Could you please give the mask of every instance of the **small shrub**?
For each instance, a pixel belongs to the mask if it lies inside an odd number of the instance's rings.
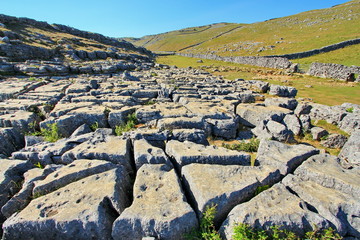
[[[115,127],[115,133],[117,136],[121,136],[122,134],[131,130],[135,128],[135,126],[138,122],[137,118],[136,117],[135,113],[131,114],[129,114],[126,118],[126,123],[124,123]]]
[[[251,138],[249,142],[242,141],[241,143],[237,144],[228,144],[224,143],[223,142],[222,147],[232,150],[242,151],[249,152],[257,152],[258,148],[259,148],[260,140],[253,137],[254,138]]]
[[[36,162],[38,163],[34,164],[35,167],[42,169],[44,169],[44,167],[40,162]]]
[[[352,107],[349,108],[348,109],[347,107],[346,112],[353,113],[354,108]]]
[[[32,135],[37,136],[43,136],[45,140],[51,142],[55,142],[62,138],[61,133],[60,135],[59,130],[56,122],[52,124],[47,124],[47,128],[44,128],[39,131],[41,132],[36,132],[32,133]]]
[[[200,239],[209,240],[221,240],[220,234],[216,231],[214,224],[214,219],[216,212],[216,205],[214,205],[210,207],[207,207],[203,214],[202,218],[200,220],[200,225],[198,229],[194,229],[188,234],[185,237],[190,240]]]

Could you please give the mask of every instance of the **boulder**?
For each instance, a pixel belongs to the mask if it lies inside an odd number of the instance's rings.
[[[285,98],[279,97],[281,98],[266,98],[264,102],[265,106],[276,106],[286,108],[290,110],[293,110],[297,107],[298,103],[296,99],[292,98]]]
[[[247,224],[258,229],[268,230],[273,225],[281,226],[280,229],[290,230],[299,236],[304,236],[306,232],[318,229],[328,228],[330,225],[326,219],[317,213],[308,210],[302,200],[294,194],[289,191],[282,183],[278,183],[269,189],[264,191],[249,201],[239,205],[234,208],[223,223],[220,229],[221,236],[225,239],[231,239],[237,224]]]
[[[222,138],[227,139],[232,139],[236,138],[237,131],[238,127],[238,122],[234,119],[206,119],[207,123],[209,123],[212,131],[211,132],[213,136]]]
[[[359,129],[360,129],[360,113],[347,113],[345,117],[343,118],[339,124],[339,128],[344,131],[350,134]]]
[[[293,114],[288,114],[284,117],[283,122],[288,130],[292,131],[295,136],[301,135],[300,134],[302,129],[301,128],[301,124],[297,116]]]
[[[216,212],[214,220],[215,225],[220,226],[227,216],[233,207],[248,200],[253,197],[257,188],[266,185],[270,186],[281,180],[280,179],[280,172],[275,168],[271,166],[264,166],[256,167],[231,165],[229,166],[218,165],[200,164],[195,163],[187,165],[182,168],[182,175],[186,190],[189,195],[194,207],[200,219],[202,217],[202,213],[209,207],[216,205]]]
[[[329,148],[342,148],[345,144],[347,141],[347,137],[343,135],[339,134],[330,134],[325,140],[321,141],[321,145],[322,145]]]
[[[320,127],[314,127],[310,129],[310,133],[311,133],[314,140],[320,141],[321,139],[322,138],[328,135],[330,133],[324,129]]]
[[[118,126],[124,123],[126,123],[128,115],[133,113],[135,112],[135,108],[131,107],[125,107],[118,110],[111,110],[108,117],[108,122],[111,128],[114,129]]]
[[[12,127],[20,131],[21,132],[25,132],[34,131],[34,128],[38,126],[38,124],[41,120],[40,117],[35,114],[31,112],[23,111],[17,111],[16,113],[10,114],[1,115],[0,118],[0,127],[4,128],[8,127]],[[33,125],[32,127],[30,126]]]
[[[275,167],[280,170],[280,173],[285,176],[289,173],[293,172],[298,166],[310,157],[319,153],[319,151],[313,147],[305,145],[300,144],[296,145],[289,145],[275,141],[271,140],[262,140],[259,146],[256,159],[261,166],[266,165],[270,165]]]
[[[340,158],[344,161],[354,165],[360,165],[360,130],[358,130],[353,133],[345,144],[340,152],[339,157]]]
[[[294,139],[294,135],[292,131],[288,130],[286,126],[278,122],[271,120],[267,122],[266,127],[267,131],[271,134],[272,138],[272,139],[283,142],[291,143],[295,141]]]
[[[27,207],[20,212],[7,219],[3,225],[4,232],[3,239],[26,239],[30,236],[36,239],[53,239],[111,239],[112,223],[116,218],[125,208],[129,206],[129,200],[127,195],[130,189],[130,182],[126,171],[121,167],[101,173],[93,175],[79,180],[69,184],[49,194],[33,199]]]
[[[181,142],[188,141],[193,142],[199,144],[205,145],[209,145],[206,132],[204,130],[196,129],[175,129],[173,130],[172,131],[172,135],[171,139],[174,140],[180,141]]]
[[[153,237],[157,239],[183,239],[185,234],[191,231],[191,229],[198,226],[198,222],[194,211],[187,202],[181,188],[181,184],[176,174],[174,169],[169,169],[167,165],[155,164],[156,165],[145,164],[138,170],[133,190],[134,200],[131,206],[121,213],[121,215],[114,221],[112,235],[113,239],[141,239],[144,237]]]
[[[170,160],[162,149],[151,145],[149,142],[144,139],[139,139],[141,140],[135,140],[133,144],[134,148],[134,158],[136,169],[138,170],[142,165],[147,164],[165,164],[172,168],[173,166]]]
[[[205,129],[208,127],[202,117],[177,117],[175,118],[168,118],[160,119],[157,123],[157,127],[162,130],[187,129]]]
[[[240,152],[226,149],[221,147],[210,146],[206,146],[189,142],[190,141],[181,142],[174,140],[170,140],[166,145],[166,153],[175,160],[176,167],[179,169],[184,166],[193,163],[211,164],[228,165],[250,165],[250,155],[244,152]]]
[[[271,95],[275,95],[281,97],[287,97],[294,98],[296,96],[297,92],[297,90],[293,87],[289,87],[285,86],[275,85],[271,84],[270,86],[269,93]]]
[[[303,103],[299,103],[294,111],[294,114],[298,116],[299,118],[301,115],[305,115],[309,114],[312,108],[312,107],[309,103],[305,102],[306,103],[301,102]]]
[[[11,156],[12,152],[14,152],[24,147],[25,145],[24,137],[22,133],[20,133],[17,129],[11,128],[0,128],[0,158],[2,156],[1,155],[6,156]]]

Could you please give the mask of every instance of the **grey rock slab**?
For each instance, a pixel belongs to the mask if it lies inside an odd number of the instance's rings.
[[[113,239],[140,239],[151,236],[157,239],[183,239],[185,233],[188,233],[192,228],[197,227],[198,223],[195,212],[186,201],[185,195],[183,194],[180,181],[176,174],[174,169],[169,170],[168,166],[159,164],[153,165],[149,164],[145,164],[138,170],[133,192],[134,200],[131,206],[123,211],[113,224],[113,230],[112,235]]]
[[[339,128],[344,131],[350,134],[359,129],[360,129],[360,114],[359,112],[357,113],[347,113],[347,115],[343,118],[339,124]]]
[[[165,164],[172,168],[173,166],[170,160],[162,149],[151,145],[149,142],[144,139],[139,139],[141,140],[135,140],[133,144],[134,148],[134,157],[136,169],[138,170],[142,165],[147,164]]]
[[[209,123],[212,129],[211,134],[216,137],[220,137],[226,139],[232,139],[236,138],[236,136],[238,128],[238,121],[235,120],[237,119],[207,119],[207,123]]]
[[[340,161],[337,157],[326,154],[320,154],[311,157],[295,170],[294,175],[298,176],[301,180],[305,181],[310,180],[315,182],[326,188],[330,188],[349,194],[358,199],[359,199],[360,195],[360,181],[359,183],[360,172],[358,168],[345,169],[340,165]]]
[[[235,104],[237,101],[226,100],[216,101],[205,101],[207,100],[201,101],[196,99],[193,101],[187,102],[184,106],[194,115],[199,117],[215,119],[229,119],[235,117]]]
[[[89,176],[101,173],[107,171],[111,169],[116,168],[115,164],[106,161],[96,160],[77,160],[73,162],[50,174],[44,179],[40,181],[35,182],[35,185],[33,191],[33,196],[44,195],[52,192],[60,188],[69,184],[69,183],[77,181]]]
[[[227,218],[223,223],[220,229],[220,233],[224,239],[231,239],[234,232],[234,228],[237,224],[242,223],[247,224],[253,227],[261,229],[268,229],[274,225],[281,226],[282,229],[290,230],[300,236],[304,236],[306,232],[316,230],[313,228],[322,229],[330,226],[328,221],[320,215],[306,209],[303,202],[300,198],[288,191],[284,185],[279,183],[269,189],[264,191],[249,201],[235,207],[229,214]]]
[[[329,106],[313,103],[311,104],[312,108],[309,114],[312,120],[325,120],[329,123],[330,123],[338,125],[342,119],[347,115],[346,110],[338,106]]]
[[[283,122],[287,128],[288,129],[293,132],[294,135],[296,136],[300,134],[301,132],[301,124],[297,116],[293,114],[288,114],[284,117]]]
[[[296,96],[297,92],[297,91],[294,87],[290,87],[277,85],[272,85],[271,83],[269,91],[270,96],[271,95],[275,95],[281,97],[290,97],[294,98]]]
[[[115,136],[108,136],[104,137],[97,137],[83,143],[68,151],[62,155],[61,159],[63,163],[67,164],[79,159],[88,159],[103,160],[122,165],[130,172],[134,172],[133,171],[130,161],[130,140],[128,139],[125,140]]]
[[[204,130],[196,129],[174,129],[173,131],[172,129],[172,134],[171,139],[173,140],[182,141],[180,142],[188,141],[193,142],[199,144],[205,145],[209,145],[206,132]]]
[[[239,104],[236,108],[236,112],[241,118],[241,123],[247,126],[251,127],[255,127],[261,123],[262,121],[271,119],[272,120],[279,122],[281,122],[285,116],[287,114],[291,113],[291,111],[287,109],[275,106],[270,106],[266,107],[261,105],[249,104]]]
[[[52,172],[62,167],[62,165],[47,165],[44,169],[38,168],[34,168],[29,170],[24,173],[24,182],[20,191],[13,196],[1,209],[3,215],[8,218],[13,214],[20,211],[26,207],[33,198],[32,190],[33,192],[34,184],[35,182],[43,179]]]
[[[347,137],[343,135],[339,134],[330,134],[325,140],[321,141],[321,145],[322,145],[329,148],[342,148],[345,144],[347,141]]]
[[[357,216],[360,214],[360,204],[359,199],[354,197],[349,194],[333,189],[324,187],[319,184],[312,181],[304,181],[293,175],[287,175],[281,182],[288,187],[294,192],[303,200],[308,204],[308,208],[318,213],[334,225],[336,230],[343,236],[348,235],[360,238],[360,223]]]
[[[162,130],[185,129],[204,129],[206,128],[206,124],[202,117],[177,117],[175,118],[165,118],[158,120],[157,125],[158,128]]]
[[[11,156],[12,153],[24,147],[25,146],[25,142],[23,134],[18,131],[17,129],[11,128],[0,128],[0,155],[7,156]]]
[[[282,142],[286,142],[290,143],[294,142],[294,135],[292,131],[288,130],[286,126],[285,125],[275,121],[271,120],[267,122],[266,127],[267,131],[271,134],[272,138],[272,139],[277,140]]]
[[[113,110],[109,113],[108,120],[110,127],[114,129],[116,128],[116,126],[126,123],[128,115],[134,113],[136,109],[137,108],[131,107],[125,107],[118,110]]]
[[[282,175],[286,175],[292,172],[303,162],[310,157],[319,153],[319,151],[313,147],[305,145],[300,144],[296,145],[289,145],[275,141],[271,140],[262,140],[259,146],[256,159],[260,165],[270,165],[275,167],[279,169]]]
[[[314,140],[318,140],[318,141],[323,137],[327,136],[329,133],[324,129],[320,127],[314,127],[310,129],[310,133],[311,133]]]
[[[102,173],[90,176],[79,181],[74,182],[56,191],[32,200],[28,206],[20,212],[11,216],[3,225],[4,232],[3,239],[28,239],[30,235],[35,239],[111,239],[112,224],[115,219],[125,208],[129,206],[128,192],[130,188],[129,178],[126,171],[121,167]]]
[[[270,186],[280,181],[281,178],[280,173],[277,169],[271,166],[261,166],[257,167],[245,166],[229,166],[202,164],[188,164],[182,168],[182,173],[183,181],[185,182],[186,190],[190,195],[195,209],[200,218],[205,210],[209,207],[216,205],[216,214],[214,220],[215,223],[218,227],[224,221],[228,214],[235,206],[248,200],[253,197],[257,188],[261,186],[268,185]]]
[[[294,111],[295,115],[297,115],[299,118],[301,115],[305,115],[309,114],[312,108],[311,104],[306,102],[303,102],[299,103]]]
[[[340,152],[339,157],[340,158],[344,161],[355,165],[360,165],[360,130],[356,130],[358,131],[353,132],[349,139],[348,140],[345,144]]]
[[[34,127],[38,125],[38,123],[42,120],[37,115],[31,112],[23,111],[17,111],[16,113],[10,114],[1,115],[0,118],[0,127],[4,128],[8,127],[12,127],[18,129],[19,131],[26,132],[33,130]],[[34,124],[33,128],[32,128],[28,125],[33,124]]]
[[[179,170],[183,166],[193,163],[213,164],[226,165],[250,165],[250,155],[244,152],[240,152],[226,149],[221,147],[210,146],[206,146],[187,141],[181,142],[174,140],[170,140],[166,145],[166,152],[170,157],[174,158],[176,166]]]
[[[295,110],[298,104],[297,100],[293,98],[284,98],[281,97],[277,98],[266,98],[264,102],[265,106],[276,106],[286,108],[290,110]]]

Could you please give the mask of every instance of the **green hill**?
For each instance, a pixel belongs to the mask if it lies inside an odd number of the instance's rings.
[[[155,51],[172,51],[188,53],[215,54],[221,56],[261,56],[287,54],[292,53],[306,51],[352,39],[360,38],[360,0],[354,0],[346,3],[334,6],[326,9],[314,10],[301,13],[294,15],[251,24],[222,23],[190,28],[154,35],[148,36],[138,39],[127,39],[136,45],[145,47],[150,50]],[[337,63],[342,63],[343,59],[339,59]]]

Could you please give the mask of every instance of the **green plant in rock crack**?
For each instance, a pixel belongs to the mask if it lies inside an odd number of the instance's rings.
[[[138,122],[135,112],[131,114],[127,115],[126,120],[126,122],[119,125],[115,127],[115,133],[117,136],[121,136],[124,133],[130,131],[135,128],[135,126]]]

